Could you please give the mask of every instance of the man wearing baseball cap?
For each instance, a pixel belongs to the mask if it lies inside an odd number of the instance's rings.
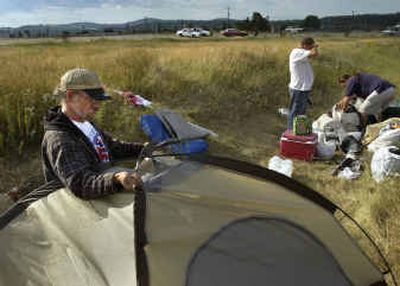
[[[306,115],[307,106],[310,104],[310,95],[314,80],[314,75],[310,60],[318,56],[319,55],[318,46],[313,38],[309,37],[306,37],[302,39],[299,47],[292,50],[289,56],[289,61],[290,79],[289,88],[290,100],[289,105],[287,129],[292,130],[294,120],[297,115]]]
[[[54,93],[60,98],[60,105],[49,110],[44,122],[45,133],[42,143],[42,153],[43,169],[46,182],[67,187],[77,196],[84,199],[92,199],[105,195],[123,191],[132,191],[142,182],[137,174],[130,172],[103,172],[110,168],[113,160],[131,157],[137,157],[143,147],[143,144],[122,142],[113,139],[94,125],[91,121],[99,108],[99,101],[111,99],[106,93],[100,80],[96,73],[82,68],[77,68],[68,71],[63,75]]]

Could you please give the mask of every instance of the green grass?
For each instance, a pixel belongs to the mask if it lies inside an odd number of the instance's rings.
[[[84,67],[97,71],[110,90],[114,88],[131,90],[154,101],[156,105],[175,109],[191,120],[214,130],[221,136],[211,143],[211,152],[254,162],[265,166],[271,156],[277,152],[279,134],[285,129],[286,121],[277,114],[277,108],[287,105],[288,64],[287,60],[289,51],[297,45],[299,39],[295,37],[279,38],[266,37],[258,39],[208,39],[204,40],[146,39],[116,41],[106,40],[96,40],[89,42],[22,44],[0,47],[0,149],[1,189],[5,190],[22,181],[28,175],[39,173],[39,146],[42,133],[41,121],[46,109],[57,102],[51,94],[61,75],[69,68]],[[294,178],[314,188],[348,211],[371,232],[400,277],[400,196],[398,192],[399,178],[393,178],[379,185],[373,181],[368,168],[359,180],[351,182],[332,177],[329,173],[336,163],[315,162],[311,163],[295,162]],[[400,82],[400,39],[376,37],[366,38],[358,37],[317,36],[321,49],[321,56],[313,62],[316,79],[313,95],[314,106],[310,110],[310,115],[315,117],[331,107],[341,96],[341,91],[335,80],[341,74],[356,71],[366,71],[378,74],[399,86]],[[103,128],[124,139],[146,140],[138,128],[137,117],[145,111],[126,106],[121,98],[102,106],[96,120]],[[350,229],[354,236],[367,246],[355,230]],[[371,255],[378,261],[371,247],[366,247]],[[371,158],[365,157],[367,167]],[[18,153],[24,160],[17,161]]]

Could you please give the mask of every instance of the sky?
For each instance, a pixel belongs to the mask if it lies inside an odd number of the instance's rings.
[[[151,17],[165,19],[209,19],[227,17],[228,6],[230,9],[230,17],[237,19],[243,19],[251,15],[253,11],[257,11],[264,15],[269,15],[272,20],[295,19],[301,19],[311,14],[321,17],[335,15],[350,15],[354,10],[354,14],[375,13],[389,13],[400,12],[400,0],[174,0],[170,1],[164,0],[0,0],[0,27],[15,27],[30,24],[60,24],[76,22],[121,23],[141,19],[145,17]]]

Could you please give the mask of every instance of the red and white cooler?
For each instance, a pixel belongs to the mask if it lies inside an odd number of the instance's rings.
[[[317,134],[312,133],[308,135],[294,135],[290,130],[286,130],[282,135],[280,141],[280,155],[287,158],[291,158],[295,159],[308,161],[312,161],[314,157],[316,152],[316,148],[318,140]]]

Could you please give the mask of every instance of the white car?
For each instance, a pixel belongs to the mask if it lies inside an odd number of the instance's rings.
[[[305,30],[302,28],[290,26],[286,28],[285,27],[285,32],[293,34],[296,34]]]
[[[177,37],[178,36],[184,37],[199,38],[197,37],[211,36],[211,35],[210,31],[205,30],[201,28],[185,28],[176,32]]]
[[[392,27],[390,27],[380,32],[386,35],[395,36],[395,35],[400,36],[400,24],[397,25]]]

